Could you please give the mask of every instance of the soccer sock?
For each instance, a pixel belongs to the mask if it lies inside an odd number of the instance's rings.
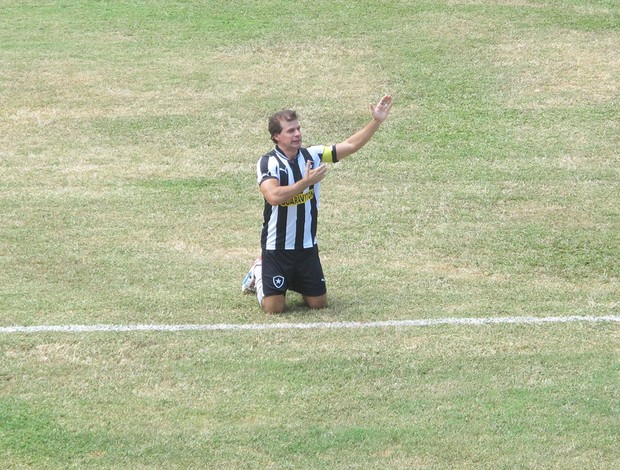
[[[264,298],[262,278],[262,264],[258,264],[254,269],[255,283],[256,294],[259,305],[262,307],[263,300]]]

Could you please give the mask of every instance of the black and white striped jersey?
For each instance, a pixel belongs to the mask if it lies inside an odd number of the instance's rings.
[[[312,248],[317,242],[317,218],[319,206],[319,197],[320,183],[308,188],[301,194],[283,204],[276,206],[271,206],[266,200],[264,208],[264,219],[261,237],[261,245],[263,249],[272,250],[290,250]],[[257,164],[257,180],[259,185],[267,179],[276,178],[281,186],[291,185],[303,178],[306,171],[306,162],[310,159],[312,168],[318,167],[322,162],[335,163],[337,159],[335,146],[320,146],[302,148],[294,160],[289,160],[286,156],[277,146],[271,151],[260,158]]]

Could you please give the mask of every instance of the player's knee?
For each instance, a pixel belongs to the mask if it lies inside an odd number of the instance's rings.
[[[281,309],[280,307],[274,308],[270,306],[267,306],[263,305],[263,311],[268,314],[279,314],[284,313],[285,308],[284,310],[283,306]]]
[[[304,297],[304,300],[309,309],[322,309],[327,307],[327,298],[326,294],[321,296],[315,297]]]
[[[275,314],[283,313],[285,309],[285,300],[284,296],[270,296],[264,298],[262,302],[262,306],[264,313]]]

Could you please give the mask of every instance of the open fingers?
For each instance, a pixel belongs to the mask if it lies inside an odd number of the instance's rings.
[[[389,110],[392,104],[392,96],[390,95],[385,95],[381,100],[377,106],[381,109]]]

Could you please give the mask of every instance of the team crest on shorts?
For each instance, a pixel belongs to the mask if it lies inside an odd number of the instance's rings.
[[[273,283],[275,287],[279,289],[283,287],[285,280],[283,276],[278,275],[273,277]]]

